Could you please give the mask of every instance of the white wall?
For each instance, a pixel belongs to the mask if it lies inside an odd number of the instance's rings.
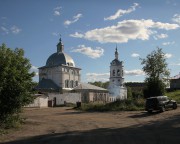
[[[65,100],[66,102],[67,103],[71,103],[76,104],[76,102],[81,102],[81,94],[79,93],[66,93],[62,94],[56,93],[48,93],[49,99],[49,100],[53,100],[56,96],[56,104],[59,105],[64,104]]]
[[[46,96],[40,96],[36,97],[32,103],[24,107],[48,107],[48,97]]]

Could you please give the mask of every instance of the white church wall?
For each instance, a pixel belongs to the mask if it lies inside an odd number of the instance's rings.
[[[42,96],[38,96],[34,99],[32,103],[24,107],[40,107],[38,108],[44,107],[48,107],[48,97],[43,95]]]
[[[79,93],[66,93],[62,94],[56,93],[48,93],[49,99],[50,100],[54,100],[55,97],[56,99],[56,103],[57,105],[61,105],[65,103],[66,102],[67,103],[71,103],[76,104],[76,102],[81,102],[81,94]]]

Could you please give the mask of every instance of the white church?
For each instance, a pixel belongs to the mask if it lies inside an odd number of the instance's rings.
[[[79,85],[80,81],[80,76],[81,78],[80,71],[81,69],[75,66],[74,60],[68,55],[64,52],[64,46],[60,38],[59,42],[57,45],[57,51],[51,55],[49,57],[46,62],[46,65],[42,67],[39,68],[39,84],[37,88],[42,91],[53,91],[63,93],[63,91],[66,91],[71,90],[75,87]]]
[[[127,90],[124,86],[124,81],[123,62],[118,59],[118,55],[117,46],[116,48],[115,55],[115,59],[111,62],[110,69],[110,83],[108,89],[101,88],[93,85],[87,84],[81,82],[81,73],[80,75],[81,68],[76,67],[75,64],[74,60],[68,55],[64,52],[64,46],[60,38],[58,43],[56,52],[50,55],[46,62],[46,65],[39,68],[39,82],[37,87],[35,88],[40,92],[46,94],[47,97],[48,95],[48,99],[54,101],[55,105],[62,104],[66,102],[72,103],[81,102],[89,103],[90,102],[103,102],[101,103],[111,102],[115,101],[119,99],[121,100],[127,98]]]

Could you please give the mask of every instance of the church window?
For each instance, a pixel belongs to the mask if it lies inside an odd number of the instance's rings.
[[[76,81],[75,84],[75,86],[78,86],[78,81]]]
[[[120,76],[120,70],[118,68],[117,73],[117,75]]]
[[[113,76],[115,76],[115,70],[113,70]]]
[[[74,81],[72,79],[70,82],[70,87],[73,88],[74,86]]]
[[[69,80],[65,80],[65,88],[69,88]]]
[[[77,71],[75,69],[74,74],[77,75]]]

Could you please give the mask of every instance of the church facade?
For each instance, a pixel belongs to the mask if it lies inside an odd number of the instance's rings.
[[[46,65],[42,67],[39,68],[39,83],[37,89],[41,91],[56,91],[62,93],[67,90],[71,90],[75,87],[79,85],[81,79],[80,78],[81,76],[80,71],[81,69],[77,67],[75,67],[75,64],[72,58],[64,52],[64,46],[60,38],[59,42],[57,45],[57,51],[51,55],[49,57],[46,62]]]
[[[119,99],[121,100],[123,99],[127,99],[127,89],[124,85],[124,70],[123,61],[119,61],[119,54],[117,50],[117,46],[116,48],[115,54],[115,58],[110,64],[110,77],[108,90],[109,92],[109,96],[110,94],[109,99],[111,101],[115,101]]]

